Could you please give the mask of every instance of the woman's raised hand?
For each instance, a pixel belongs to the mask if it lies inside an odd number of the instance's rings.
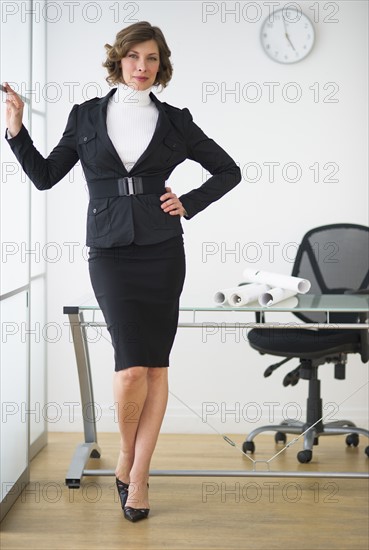
[[[13,138],[17,135],[21,129],[22,125],[22,120],[24,107],[24,103],[17,94],[11,87],[6,81],[3,85],[6,90],[7,94],[6,105],[6,125]]]

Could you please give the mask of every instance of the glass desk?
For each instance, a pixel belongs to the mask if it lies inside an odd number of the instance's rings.
[[[229,328],[318,329],[369,329],[368,319],[369,303],[369,296],[356,294],[328,295],[317,295],[307,294],[291,298],[271,307],[264,307],[255,302],[244,307],[217,306],[191,307],[181,307],[178,328],[204,328],[218,325]],[[68,315],[78,371],[82,405],[85,441],[78,445],[71,462],[65,481],[68,488],[79,488],[82,476],[114,476],[114,470],[89,470],[85,468],[89,458],[100,458],[101,450],[97,442],[96,424],[88,342],[86,331],[88,327],[105,327],[105,323],[98,319],[99,307],[94,297],[89,295],[78,301],[78,305],[64,306],[63,313]],[[253,470],[158,470],[149,471],[151,476],[248,477],[322,477],[351,478],[369,478],[368,472],[355,472],[271,471],[267,461],[259,461],[251,459],[253,463]],[[298,313],[319,312],[323,321],[314,323],[294,322],[267,322],[267,314],[272,312]],[[335,313],[351,313],[358,322],[335,322]],[[239,314],[249,312],[257,314],[257,322],[239,322]],[[216,315],[216,321],[198,321],[198,317],[203,314]],[[234,320],[221,321],[225,314],[234,316]],[[231,445],[235,446],[234,442],[226,436],[222,436],[224,440]],[[262,470],[255,469],[258,463],[269,468]],[[185,317],[190,314],[191,320],[181,321],[182,313]],[[291,446],[293,441],[285,446]]]

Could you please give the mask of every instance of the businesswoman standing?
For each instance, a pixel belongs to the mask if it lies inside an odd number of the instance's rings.
[[[90,194],[87,216],[87,233],[86,244],[89,248],[89,272],[94,293],[105,318],[114,349],[115,367],[113,386],[121,439],[120,451],[116,471],[116,484],[125,518],[133,522],[147,518],[149,513],[148,482],[150,463],[167,405],[169,357],[177,329],[179,302],[185,276],[185,259],[181,218],[190,219],[237,185],[241,178],[240,170],[230,156],[195,124],[187,108],[180,109],[158,100],[151,90],[155,86],[166,87],[172,76],[171,53],[160,29],[145,21],[133,24],[117,33],[113,46],[105,44],[107,56],[103,65],[108,71],[107,82],[114,87],[106,96],[89,100],[72,108],[61,140],[46,159],[35,148],[28,132],[22,123],[23,101],[6,82],[6,115],[7,129],[5,137],[24,170],[39,190],[49,189],[64,177],[80,159]],[[164,185],[174,168],[186,159],[190,159],[200,163],[212,175],[204,184],[179,197]]]

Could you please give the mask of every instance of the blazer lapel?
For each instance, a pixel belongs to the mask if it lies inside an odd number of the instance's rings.
[[[114,158],[116,162],[120,165],[122,171],[126,175],[133,175],[138,171],[137,169],[156,149],[161,143],[163,139],[170,129],[170,123],[163,104],[156,97],[151,91],[150,93],[150,97],[159,111],[159,114],[154,133],[150,142],[146,149],[138,159],[132,168],[129,173],[126,169],[109,137],[107,130],[107,122],[106,124],[108,102],[110,98],[116,92],[117,88],[113,88],[109,93],[98,101],[98,116],[97,133],[105,147]]]
[[[128,173],[115,148],[109,137],[107,130],[107,125],[106,121],[107,117],[107,110],[108,102],[111,96],[115,93],[117,88],[113,88],[113,89],[109,91],[107,95],[102,98],[98,101],[97,133],[105,147],[113,157],[116,163],[118,163],[124,175],[127,175]]]
[[[145,149],[132,168],[130,173],[134,173],[139,170],[140,165],[145,162],[150,155],[160,146],[164,138],[170,129],[170,125],[168,117],[165,111],[164,105],[160,102],[152,92],[150,92],[150,97],[159,111],[159,114],[154,133],[150,142],[146,149]]]

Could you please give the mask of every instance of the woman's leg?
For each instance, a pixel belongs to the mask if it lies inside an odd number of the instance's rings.
[[[165,366],[158,368],[148,368],[147,378],[148,388],[147,395],[140,419],[136,435],[134,459],[130,474],[130,484],[127,505],[136,508],[149,508],[148,495],[148,489],[147,485],[151,460],[157,441],[168,401],[168,370]]]
[[[115,472],[116,477],[125,483],[129,483],[130,479],[129,475],[134,459],[134,450],[137,430],[144,403],[147,395],[147,367],[129,367],[131,368],[119,371],[114,373],[113,391],[121,439],[120,449],[117,466]]]
[[[114,395],[118,413],[119,427],[121,435],[121,449],[115,476],[127,483],[130,482],[129,496],[126,505],[135,508],[148,508],[147,483],[151,458],[153,454],[166,408],[168,397],[168,375],[167,368],[132,367],[115,373]]]

